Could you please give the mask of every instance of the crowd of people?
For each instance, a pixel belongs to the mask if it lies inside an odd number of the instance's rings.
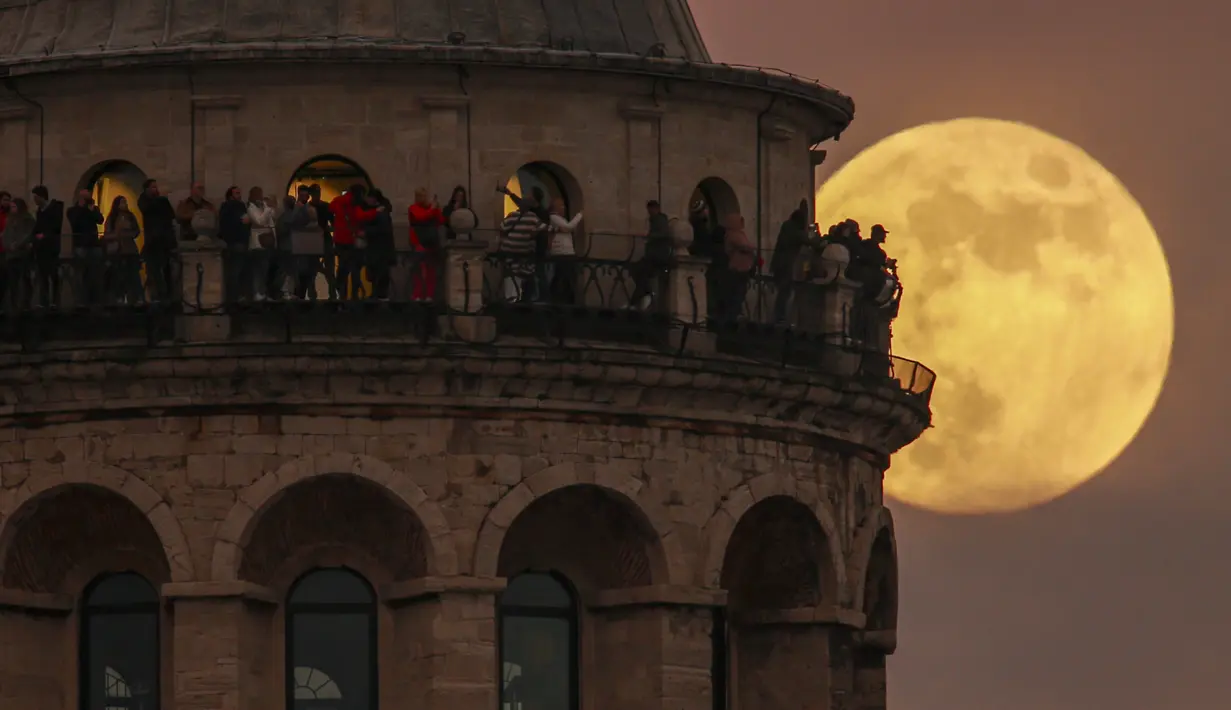
[[[218,206],[206,198],[203,184],[192,184],[190,194],[175,205],[156,180],[146,180],[137,201],[140,220],[124,196],[115,197],[105,215],[88,190],[82,190],[68,209],[42,185],[31,189],[31,202],[0,191],[0,294],[9,310],[60,306],[61,275],[66,272],[74,282],[76,306],[172,301],[178,296],[178,242],[209,236],[224,242],[224,294],[227,301],[260,301],[274,299],[389,299],[395,266],[408,271],[408,287],[402,298],[423,301],[436,299],[443,246],[453,235],[449,219],[456,210],[470,209],[466,187],[456,186],[445,206],[421,187],[407,209],[408,234],[395,234],[391,202],[382,192],[357,183],[326,204],[319,185],[302,185],[279,200],[256,186],[245,192],[233,185]],[[537,186],[523,197],[500,184],[495,188],[515,204],[498,229],[499,293],[490,295],[505,301],[573,304],[577,297],[577,245],[574,240],[584,215],[568,213],[564,199],[548,199]],[[848,219],[821,235],[809,217],[809,205],[805,199],[781,226],[770,259],[767,280],[776,287],[773,318],[784,322],[795,286],[818,270],[814,263],[830,242],[846,246],[852,258],[847,275],[876,283],[875,273],[893,268],[882,247],[888,231],[876,224],[869,239],[861,239],[858,224]],[[692,231],[691,255],[710,260],[706,273],[709,315],[717,319],[738,320],[743,313],[750,281],[764,266],[739,214],[713,215],[704,200],[690,206],[687,222]],[[676,250],[672,220],[656,200],[647,202],[643,249],[627,269],[631,288],[624,307],[651,310],[661,293]],[[71,234],[71,267],[62,272],[62,232]],[[316,293],[321,275],[329,293]]]

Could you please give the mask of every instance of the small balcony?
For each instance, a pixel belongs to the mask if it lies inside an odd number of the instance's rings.
[[[5,262],[0,350],[13,353],[103,348],[132,350],[188,344],[370,342],[435,344],[444,346],[632,349],[816,372],[897,390],[922,409],[928,405],[936,375],[923,364],[890,354],[891,326],[901,302],[902,288],[891,270],[854,280],[848,253],[818,240],[800,255],[800,266],[790,278],[773,278],[754,269],[744,275],[713,268],[707,260],[690,255],[686,239],[677,239],[669,250],[647,255],[644,237],[591,232],[586,252],[562,257],[500,252],[499,233],[476,231],[448,241],[436,252],[396,251],[381,258],[327,248],[319,233],[298,234],[288,250],[232,251],[213,239],[180,242],[178,250],[163,257],[101,253],[63,258],[53,264],[11,257]]]

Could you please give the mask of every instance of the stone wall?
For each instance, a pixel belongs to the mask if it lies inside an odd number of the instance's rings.
[[[45,182],[54,194],[67,199],[92,167],[113,160],[128,160],[169,189],[186,190],[193,176],[205,181],[210,195],[220,195],[229,185],[260,185],[269,193],[283,190],[296,167],[320,154],[341,154],[360,164],[397,205],[407,205],[420,184],[445,198],[455,184],[470,185],[474,208],[487,228],[493,225],[502,203],[493,188],[526,162],[547,161],[564,169],[581,189],[572,201],[585,210],[588,231],[644,232],[644,201],[660,197],[668,213],[685,215],[691,191],[703,178],[718,177],[731,185],[751,233],[758,222],[758,195],[764,208],[761,237],[770,245],[779,225],[810,189],[809,136],[817,114],[790,99],[774,100],[756,91],[690,82],[561,71],[470,68],[465,79],[452,69],[433,67],[262,64],[176,70],[150,68],[86,74],[53,75],[23,84],[23,92],[43,104],[42,164]],[[10,160],[0,167],[0,187],[19,194],[39,181],[39,112],[12,97],[0,113],[0,133],[9,145],[24,146],[26,161]],[[757,140],[762,143],[761,191],[757,189]]]

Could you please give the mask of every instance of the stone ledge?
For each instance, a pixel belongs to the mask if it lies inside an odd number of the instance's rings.
[[[896,630],[890,630],[869,630],[857,632],[853,635],[853,640],[857,648],[863,648],[882,652],[888,654],[895,653],[897,646]]]
[[[648,586],[603,590],[595,593],[592,600],[586,605],[593,609],[609,609],[613,608],[667,606],[686,607],[724,607],[727,601],[727,591],[696,587],[688,587],[665,585]]]
[[[748,611],[733,616],[737,624],[747,626],[806,625],[834,625],[862,629],[866,624],[866,615],[858,611],[832,606],[816,606],[789,609]]]
[[[275,605],[280,603],[278,596],[268,588],[245,581],[208,581],[198,582],[167,583],[161,586],[161,597],[172,602],[184,599],[241,599]]]
[[[0,610],[6,609],[57,615],[67,615],[73,612],[76,606],[73,596],[62,594],[33,592],[22,590],[0,588]]]
[[[385,586],[381,595],[385,603],[403,605],[446,594],[467,594],[478,595],[499,593],[506,587],[506,580],[499,578],[488,578],[464,576],[452,576],[448,577],[429,577],[393,583]]]

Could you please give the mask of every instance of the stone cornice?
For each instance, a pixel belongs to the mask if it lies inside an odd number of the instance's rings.
[[[11,57],[0,61],[0,76],[16,77],[25,75],[149,66],[206,65],[227,62],[316,62],[334,64],[359,63],[395,63],[408,65],[481,66],[568,70],[649,76],[729,86],[791,97],[825,111],[838,131],[854,119],[854,101],[838,91],[794,75],[748,67],[693,62],[672,58],[652,58],[633,55],[565,51],[542,48],[521,48],[383,43],[378,41],[312,40],[188,44],[115,50],[90,50],[45,56]]]
[[[594,594],[588,605],[592,609],[639,607],[725,607],[728,592],[697,587],[685,587],[665,585],[648,586],[603,590]]]
[[[498,593],[506,587],[506,580],[498,578],[489,578],[462,576],[454,577],[430,577],[389,584],[382,590],[381,597],[387,604],[398,605],[407,604],[447,594],[481,595]]]
[[[726,358],[677,357],[650,350],[610,349],[599,346],[564,348],[365,343],[136,348],[0,356],[0,426],[34,427],[92,419],[116,419],[247,411],[305,413],[317,409],[335,416],[442,416],[481,417],[483,409],[496,416],[585,421],[614,421],[751,436],[796,443],[820,443],[881,458],[913,440],[930,422],[926,408],[891,386],[871,387],[853,379]]]
[[[73,597],[63,594],[43,593],[12,589],[0,588],[0,610],[8,609],[62,616],[70,614],[74,610],[75,606]]]
[[[168,583],[161,586],[161,596],[168,601],[195,599],[240,599],[274,605],[279,604],[278,596],[268,588],[245,581],[204,581],[202,582],[190,582]]]

